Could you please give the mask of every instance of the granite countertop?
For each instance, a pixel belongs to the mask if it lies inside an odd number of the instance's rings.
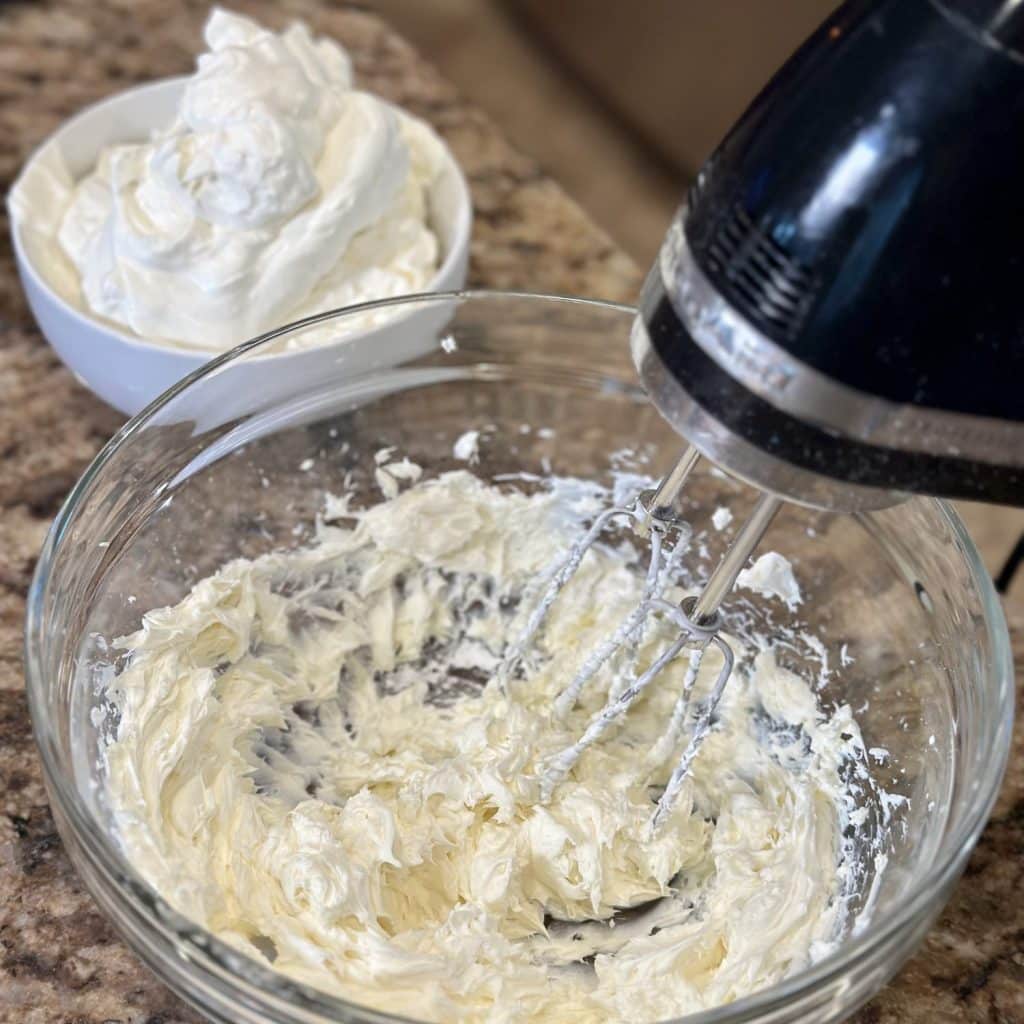
[[[30,575],[47,527],[70,486],[122,419],[83,389],[55,358],[36,330],[16,279],[5,217],[0,213],[0,461],[0,1024],[182,1024],[201,1020],[151,976],[104,920],[69,865],[51,818],[30,731],[21,660],[22,621]],[[535,162],[510,147],[493,125],[375,16],[309,0],[237,0],[232,5],[276,26],[296,16],[351,47],[362,84],[430,120],[449,141],[471,182],[476,215],[470,274],[473,285],[628,299],[636,294],[641,272]],[[176,4],[173,17],[159,0],[62,0],[48,3],[5,5],[0,11],[0,176],[5,189],[30,150],[68,115],[85,104],[141,80],[187,71],[198,48],[206,3]],[[1017,724],[1014,758],[995,813],[949,906],[919,953],[877,999],[856,1016],[858,1024],[933,1024],[948,1021],[1024,1023],[1024,726]],[[1019,668],[1024,662],[1024,593],[1006,604]]]

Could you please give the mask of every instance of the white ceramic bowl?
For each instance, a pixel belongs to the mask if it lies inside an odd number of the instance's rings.
[[[28,231],[12,220],[13,245],[22,283],[34,315],[45,337],[76,376],[102,399],[126,414],[135,414],[164,391],[220,353],[185,350],[150,341],[74,307],[53,288],[39,266],[39,257]],[[55,132],[30,158],[25,171],[56,148],[76,180],[93,169],[103,148],[113,144],[146,141],[153,130],[172,122],[186,79],[181,77],[161,80],[127,90],[84,109]],[[402,317],[390,319],[314,348],[266,355],[239,374],[238,388],[269,387],[282,375],[309,374],[319,362],[343,359],[357,372],[410,356],[402,340],[428,333],[419,328],[411,331]],[[424,291],[439,292],[458,290],[465,284],[472,217],[469,189],[454,158],[447,149],[448,161],[434,185],[429,198],[431,225],[439,238],[443,254],[441,266]]]

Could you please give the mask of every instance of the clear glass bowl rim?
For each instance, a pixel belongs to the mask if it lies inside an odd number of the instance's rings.
[[[148,923],[152,938],[159,934],[172,944],[176,957],[205,972],[213,985],[224,982],[233,961],[246,960],[246,979],[234,974],[229,984],[244,992],[249,1003],[264,1003],[268,1012],[281,1012],[294,999],[294,1021],[351,1020],[353,1013],[368,1021],[420,1024],[416,1019],[380,1011],[336,997],[292,980],[223,942],[175,911],[124,858],[111,835],[75,798],[73,781],[65,776],[47,707],[43,660],[42,608],[61,541],[88,498],[106,463],[181,393],[228,365],[288,334],[319,323],[386,308],[509,300],[591,308],[636,315],[630,304],[550,293],[488,289],[466,289],[457,291],[414,294],[327,311],[281,326],[215,357],[171,387],[130,420],[102,448],[73,487],[49,529],[34,572],[27,599],[24,655],[29,709],[48,793],[60,816],[73,827],[75,839],[139,917]],[[911,887],[902,905],[844,942],[836,952],[780,983],[725,1005],[684,1017],[687,1024],[720,1024],[753,1020],[761,1014],[784,1009],[790,1003],[845,974],[895,934],[929,912],[936,898],[957,880],[995,802],[1009,756],[1014,704],[1014,674],[1011,644],[1001,603],[976,547],[952,505],[940,499],[916,497],[935,506],[963,548],[972,582],[978,591],[994,662],[987,684],[996,686],[995,702],[1003,712],[995,726],[985,775],[979,781],[977,798],[952,837],[944,837],[941,855],[932,869]]]

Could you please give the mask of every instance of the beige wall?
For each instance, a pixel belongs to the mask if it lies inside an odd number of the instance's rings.
[[[443,70],[469,100],[492,115],[515,145],[536,158],[642,266],[653,260],[667,224],[697,167],[772,72],[833,7],[831,0],[361,0],[389,20]]]
[[[837,5],[833,0],[506,0],[542,38],[584,78],[587,84],[658,152],[685,173],[691,175],[777,67]]]

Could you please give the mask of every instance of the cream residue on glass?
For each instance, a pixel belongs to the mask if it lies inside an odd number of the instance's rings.
[[[135,868],[176,908],[221,938],[299,981],[369,1006],[430,1021],[656,1021],[732,1001],[791,975],[828,951],[844,926],[851,868],[843,834],[854,806],[844,768],[864,757],[859,730],[847,706],[825,714],[809,681],[782,667],[770,642],[755,649],[730,638],[740,656],[713,730],[697,755],[685,792],[664,827],[651,833],[653,802],[686,738],[659,744],[689,659],[670,665],[613,733],[585,753],[546,805],[538,799],[537,769],[544,759],[577,739],[612,682],[607,666],[564,722],[551,709],[582,655],[613,628],[640,598],[644,574],[628,544],[593,550],[555,606],[527,670],[503,693],[494,672],[545,576],[604,496],[580,482],[552,480],[532,494],[486,484],[462,469],[427,480],[410,471],[386,481],[386,501],[353,513],[344,499],[331,501],[335,523],[320,524],[315,544],[226,565],[173,607],[149,612],[138,632],[117,642],[130,657],[108,692],[120,715],[104,756],[109,798],[121,842]],[[673,634],[654,623],[644,638],[639,663],[648,664]],[[707,691],[720,665],[714,649],[706,656],[696,694]]]
[[[42,271],[52,286],[71,303],[147,339],[205,351],[218,351],[315,312],[423,290],[438,268],[439,243],[429,224],[428,193],[446,160],[443,144],[424,122],[354,87],[350,57],[335,41],[314,38],[302,23],[276,34],[250,19],[214,8],[205,27],[206,51],[185,83],[173,124],[156,128],[150,142],[105,147],[94,170],[75,183],[56,147],[32,164],[10,191],[11,221],[31,233]],[[320,334],[305,332],[304,345],[319,340]]]

